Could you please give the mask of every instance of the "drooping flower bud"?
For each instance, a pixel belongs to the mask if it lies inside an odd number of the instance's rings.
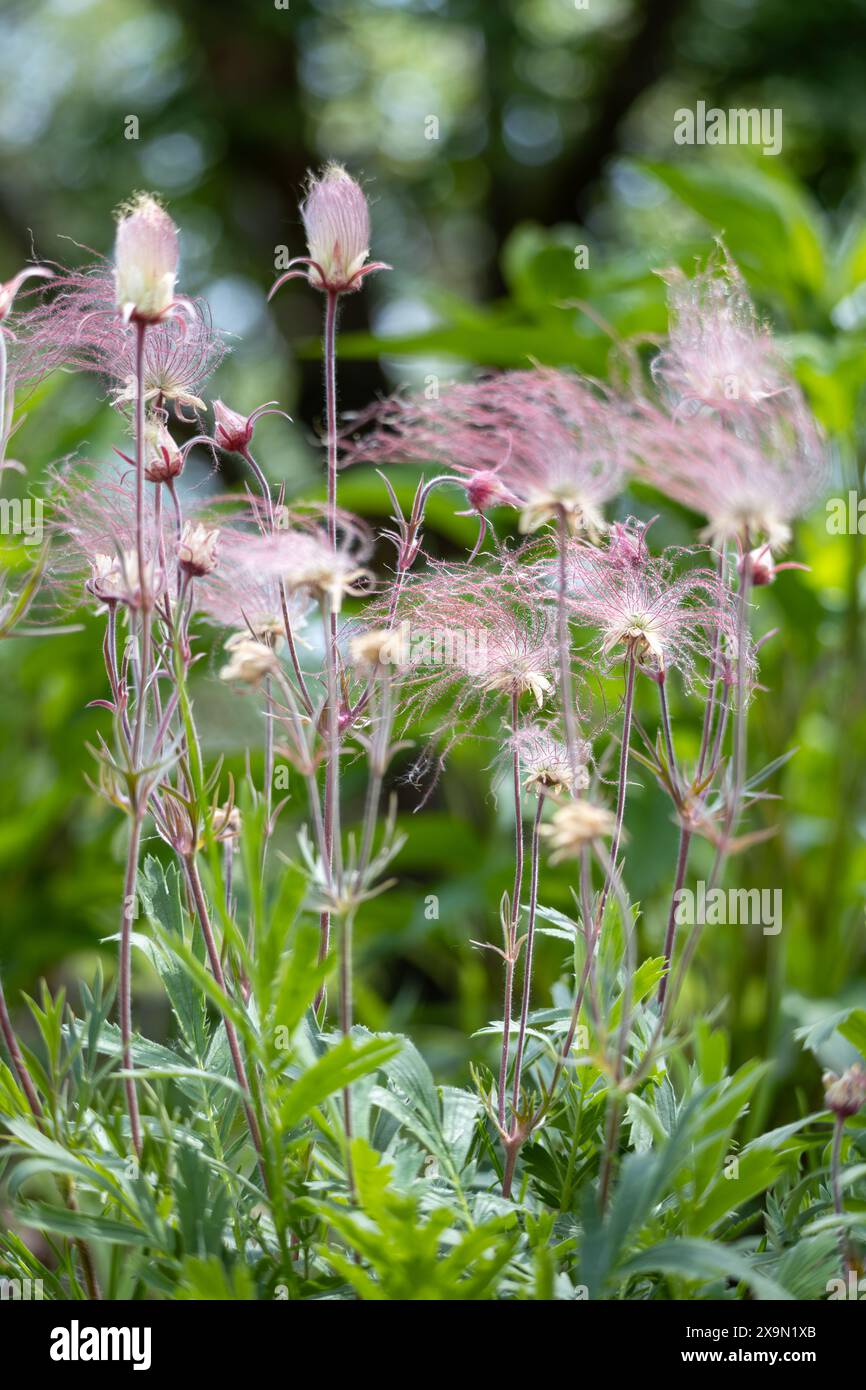
[[[311,179],[307,196],[301,210],[312,265],[309,272],[310,283],[318,288],[341,294],[359,288],[360,281],[353,283],[369,256],[370,226],[368,203],[360,186],[338,163],[329,163],[320,177]]]
[[[856,1114],[866,1103],[866,1071],[859,1063],[855,1063],[845,1071],[841,1077],[830,1071],[824,1073],[822,1080],[825,1090],[825,1104],[841,1118],[848,1118]]]
[[[771,584],[775,578],[776,568],[774,564],[773,554],[768,545],[749,551],[749,564],[751,581],[754,586],[765,586]],[[744,567],[742,559],[738,563],[738,572],[742,575]]]
[[[52,273],[49,269],[39,266],[27,267],[5,283],[0,283],[0,323],[6,318],[23,283],[30,277],[37,277],[50,278]]]
[[[466,483],[466,496],[472,510],[481,513],[493,506],[514,503],[516,499],[502,483],[495,471],[482,469],[471,475]]]
[[[183,453],[172,437],[163,420],[157,417],[153,417],[146,422],[144,438],[145,452],[145,477],[150,481],[156,483],[165,483],[179,476],[183,469],[184,461]]]
[[[162,319],[174,305],[179,256],[179,242],[177,228],[168,214],[152,196],[141,194],[122,210],[117,227],[114,256],[116,301],[125,321],[136,320],[143,323],[154,323]]]
[[[217,562],[217,546],[219,535],[219,529],[210,529],[199,523],[185,522],[177,550],[179,566],[184,573],[192,577],[200,577],[213,571]]]
[[[214,437],[218,447],[228,452],[243,452],[253,438],[254,420],[229,408],[220,400],[214,400],[213,405],[215,423]]]

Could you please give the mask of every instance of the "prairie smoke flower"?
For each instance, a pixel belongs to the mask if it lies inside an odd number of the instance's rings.
[[[634,472],[667,496],[707,518],[700,537],[718,548],[733,541],[749,549],[761,542],[781,550],[790,542],[792,521],[810,508],[820,491],[827,464],[816,427],[800,395],[791,392],[784,399],[784,407],[773,405],[756,414],[749,430],[740,422],[735,433],[710,417],[699,415],[677,423],[646,404],[636,409],[632,439]]]
[[[816,424],[797,385],[777,351],[767,328],[760,324],[738,271],[725,255],[689,280],[676,270],[666,275],[671,287],[671,325],[669,338],[652,366],[672,416],[643,403],[637,404],[631,440],[634,468],[638,475],[674,500],[705,515],[708,523],[702,535],[717,547],[733,540],[748,550],[761,540],[778,549],[790,540],[792,520],[809,508],[819,493],[826,471],[826,458]]]
[[[231,636],[225,645],[229,656],[229,661],[220,671],[220,678],[225,681],[255,686],[266,676],[274,673],[279,667],[272,647],[244,633],[240,632]]]
[[[520,528],[525,534],[561,517],[573,534],[583,530],[594,536],[604,530],[603,504],[618,492],[623,478],[625,456],[623,415],[599,387],[563,372],[541,369],[532,371],[510,372],[452,386],[437,399],[395,397],[372,410],[355,425],[375,421],[371,434],[345,441],[343,463],[361,460],[383,463],[412,460],[432,461],[463,479],[471,509],[482,513],[494,504],[507,504],[520,509]]]
[[[163,419],[156,417],[152,417],[146,422],[144,438],[145,458],[144,475],[150,481],[156,483],[165,483],[179,476],[184,467],[184,454],[174,440]]]
[[[382,262],[369,262],[370,222],[367,200],[360,186],[339,163],[328,163],[318,178],[311,174],[306,197],[301,208],[309,255],[292,259],[287,270],[275,283],[270,292],[269,299],[287,280],[305,275],[313,287],[331,294],[349,293],[359,289],[367,275],[377,270],[391,268]]]
[[[250,561],[250,544],[260,538],[260,533],[236,524],[221,525],[219,542],[220,562],[215,570],[201,578],[195,587],[196,608],[213,624],[233,632],[243,632],[273,647],[277,646],[284,631],[283,599],[278,581],[270,576],[263,576]],[[305,594],[285,594],[286,612],[294,632],[305,623],[310,601]]]
[[[505,561],[494,572],[475,565],[434,565],[430,570],[407,582],[397,608],[397,621],[403,624],[408,650],[405,679],[417,692],[415,703],[426,709],[443,696],[453,695],[455,714],[471,711],[478,717],[490,706],[492,696],[505,695],[517,699],[527,694],[540,707],[554,686],[556,663],[555,633],[550,614],[524,586],[518,567]]]
[[[87,269],[72,272],[58,267],[45,297],[21,316],[17,324],[16,374],[24,380],[35,380],[58,368],[94,372],[106,379],[115,405],[121,408],[135,403],[136,334],[132,325],[124,323],[115,306],[114,277],[106,261]],[[185,317],[171,316],[150,325],[144,339],[144,400],[158,408],[173,403],[177,412],[204,410],[203,388],[225,353],[225,343],[214,329],[207,305],[200,301],[187,302]]]
[[[145,561],[144,584],[139,568],[138,555],[136,549],[130,549],[113,556],[97,553],[92,559],[90,577],[85,583],[86,590],[101,603],[119,603],[132,610],[153,606],[155,599],[162,593],[165,586],[165,573],[152,556]]]
[[[689,553],[671,550],[659,557],[651,555],[646,544],[646,527],[635,521],[616,527],[603,548],[573,540],[566,554],[566,600],[572,617],[596,630],[601,638],[597,656],[608,659],[613,652],[632,650],[640,667],[654,678],[662,681],[669,666],[678,668],[688,683],[694,677],[697,658],[708,660],[714,636],[718,629],[733,644],[736,630],[733,598],[716,573],[706,568],[691,568],[677,573],[676,562]],[[551,586],[557,581],[557,563],[543,560],[539,571]]]
[[[866,1071],[859,1063],[855,1063],[844,1072],[841,1077],[831,1071],[825,1072],[822,1079],[825,1090],[825,1105],[842,1119],[855,1115],[866,1103]]]
[[[214,838],[221,841],[230,841],[240,838],[242,827],[241,813],[237,805],[227,804],[215,809],[212,816],[212,827]]]
[[[217,562],[217,548],[220,532],[218,528],[209,528],[199,523],[186,522],[183,527],[181,537],[177,547],[178,564],[182,572],[191,577],[199,577],[210,573],[215,569]]]
[[[369,539],[360,526],[354,525],[340,538],[336,549],[332,548],[326,532],[321,528],[277,530],[271,535],[251,538],[242,558],[245,567],[261,577],[277,581],[284,585],[288,593],[305,595],[319,602],[327,601],[334,612],[340,612],[345,598],[363,596],[372,582],[372,574],[363,562],[369,556]]]
[[[214,441],[219,448],[227,452],[244,453],[251,442],[256,424],[259,419],[270,414],[281,414],[286,420],[291,419],[285,412],[277,408],[277,403],[273,401],[261,405],[248,416],[243,415],[229,408],[220,400],[215,400],[213,404],[214,418]]]
[[[117,227],[114,256],[115,301],[125,323],[133,319],[145,323],[158,322],[171,312],[175,305],[175,291],[179,259],[179,240],[177,228],[164,208],[150,195],[140,194],[121,210]]]
[[[586,789],[589,784],[588,766],[591,746],[585,742],[578,743],[573,760],[565,743],[549,725],[529,724],[512,735],[512,746],[518,753],[525,790],[535,795],[566,796]]]
[[[558,808],[550,821],[539,826],[539,834],[549,841],[551,851],[550,862],[556,864],[566,859],[578,857],[586,846],[598,840],[609,838],[614,834],[616,822],[613,813],[607,809],[585,800],[574,800]]]
[[[739,270],[721,246],[702,271],[689,278],[677,267],[660,273],[669,287],[670,324],[668,338],[654,361],[652,371],[675,415],[689,415],[705,408],[732,422],[792,388],[792,381],[767,326],[759,320]]]

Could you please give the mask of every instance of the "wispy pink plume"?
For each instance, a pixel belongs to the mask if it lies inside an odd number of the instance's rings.
[[[633,470],[659,491],[707,517],[706,536],[717,545],[734,540],[747,547],[766,540],[772,547],[787,544],[792,520],[809,509],[819,495],[827,473],[826,451],[812,414],[766,328],[758,320],[738,270],[722,253],[691,279],[674,270],[667,275],[671,290],[671,332],[653,364],[653,373],[662,390],[667,410],[639,401],[630,438]]]
[[[733,594],[715,571],[692,562],[696,553],[673,547],[657,557],[648,550],[645,525],[633,520],[612,528],[604,544],[598,547],[576,539],[569,542],[566,557],[567,601],[572,620],[593,630],[593,659],[605,668],[622,659],[631,646],[641,667],[656,679],[672,667],[679,670],[688,685],[700,675],[706,675],[716,631],[720,631],[730,651],[735,646],[736,626]],[[535,573],[554,593],[558,580],[558,562],[545,559],[534,563]]]
[[[61,268],[33,303],[16,318],[16,372],[23,380],[36,379],[55,369],[93,371],[107,382],[117,404],[128,405],[134,401],[136,326],[124,323],[116,307],[114,279],[110,263],[104,261],[78,272]],[[145,341],[144,380],[146,401],[156,405],[170,405],[179,411],[204,409],[203,389],[225,354],[226,344],[213,326],[209,309],[202,300],[190,304],[190,312],[149,325]]]
[[[627,456],[625,418],[611,396],[595,384],[561,371],[539,369],[499,374],[446,388],[438,399],[399,396],[383,402],[354,425],[374,425],[370,432],[345,439],[342,463],[363,461],[381,464],[406,461],[429,462],[466,480],[468,486],[483,480],[483,506],[499,501],[521,508],[528,530],[548,519],[559,504],[573,520],[575,529],[600,527],[602,506],[621,489]]]

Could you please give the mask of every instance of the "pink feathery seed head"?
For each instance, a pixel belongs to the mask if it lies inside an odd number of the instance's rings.
[[[794,384],[766,325],[760,322],[739,270],[720,244],[705,266],[690,278],[677,268],[659,273],[669,286],[670,333],[653,364],[653,374],[677,416],[707,409],[732,422],[740,416],[758,410]]]
[[[396,621],[403,633],[405,684],[413,691],[408,707],[424,711],[445,697],[452,701],[452,714],[475,720],[498,701],[527,696],[533,705],[541,708],[552,692],[556,681],[557,653],[554,616],[525,583],[519,567],[512,561],[498,556],[496,566],[433,563],[423,574],[408,577],[398,603]],[[374,623],[382,616],[373,605],[370,621]]]
[[[59,268],[36,305],[26,311],[16,329],[20,362],[16,370],[26,379],[38,379],[57,368],[96,372],[107,381],[114,404],[123,409],[135,406],[136,326],[124,323],[114,306],[114,282],[110,267],[104,261],[78,272]],[[146,403],[162,407],[173,402],[176,412],[204,410],[202,390],[226,351],[224,340],[214,328],[208,307],[203,301],[189,302],[185,316],[168,317],[148,327],[144,347],[144,396]]]
[[[103,602],[112,598],[133,608],[140,604],[135,489],[131,474],[105,471],[95,475],[79,460],[52,474],[51,547],[49,581],[73,605],[81,601],[82,591]],[[176,593],[179,572],[176,519],[169,509],[162,509],[158,530],[154,512],[148,507],[144,544],[147,595],[151,601],[163,592]],[[189,525],[209,526],[209,517],[203,506],[196,507],[188,498],[185,509]]]
[[[348,519],[340,512],[337,548],[332,547],[326,528],[311,518],[289,517],[289,526],[266,536],[252,537],[245,549],[241,563],[254,574],[282,585],[289,595],[299,594],[320,603],[327,602],[333,612],[340,612],[346,597],[362,597],[372,586],[373,576],[366,563],[371,554],[372,542],[369,531],[357,518]]]
[[[571,756],[562,732],[556,725],[537,721],[523,726],[511,735],[509,753],[516,750],[519,760],[521,779],[525,790],[537,796],[547,795],[557,797],[571,796],[589,787],[589,766],[591,759],[591,745],[581,739]]]
[[[232,527],[220,530],[219,563],[216,570],[202,577],[196,584],[196,601],[198,609],[211,624],[232,632],[245,633],[258,641],[278,648],[284,637],[283,599],[278,581],[259,574],[249,562],[249,545],[255,534]],[[307,594],[286,592],[285,607],[292,630],[295,635],[304,627],[311,602]]]
[[[573,618],[597,632],[596,658],[607,665],[631,651],[642,671],[661,682],[670,668],[678,668],[689,686],[708,662],[718,631],[729,644],[736,636],[735,597],[716,572],[693,564],[695,552],[672,547],[660,556],[651,555],[644,541],[645,525],[632,519],[606,546],[594,546],[578,540],[571,542],[566,557],[567,599]],[[553,594],[557,578],[556,562],[539,562]],[[624,542],[630,563],[622,564]]]
[[[637,403],[633,409],[630,441],[634,473],[666,496],[705,516],[707,524],[701,536],[717,548],[733,541],[748,549],[764,541],[779,550],[790,541],[792,522],[810,508],[820,494],[827,473],[827,457],[818,429],[799,391],[793,388],[769,402],[747,422],[740,419],[736,429],[726,427],[712,416],[700,414],[676,420],[646,403]]]
[[[114,255],[115,300],[124,321],[136,320],[148,324],[161,321],[175,306],[175,292],[179,260],[179,238],[177,228],[166,211],[151,194],[138,194],[121,209],[118,218]]]
[[[360,423],[375,423],[369,434],[344,442],[343,463],[361,460],[381,463],[428,460],[478,486],[486,503],[507,501],[521,510],[521,529],[527,533],[561,517],[572,532],[600,533],[605,528],[601,507],[619,491],[625,471],[627,423],[623,412],[602,388],[571,375],[547,369],[491,375],[474,382],[454,384],[434,400],[418,397],[395,397],[370,412]],[[499,487],[498,495],[493,494],[494,478]]]

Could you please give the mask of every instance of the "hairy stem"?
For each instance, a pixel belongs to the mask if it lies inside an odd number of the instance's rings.
[[[133,1063],[131,1050],[132,1032],[131,938],[136,913],[136,890],[138,861],[144,812],[137,799],[131,810],[129,837],[120,930],[118,1001],[120,1020],[123,1070],[127,1073],[124,1082],[133,1145],[139,1159],[142,1152],[141,1124],[135,1082],[132,1075]]]
[[[500,1128],[504,1133],[506,1124],[506,1091],[513,995],[514,971],[517,935],[520,913],[520,895],[522,886],[524,849],[523,842],[521,777],[519,749],[517,738],[519,719],[519,694],[515,685],[511,695],[511,717],[513,741],[512,750],[512,779],[515,820],[515,868],[513,889],[507,933],[503,1006],[503,1032],[500,1058],[498,1100],[498,1117]]]
[[[8,1010],[2,982],[0,978],[0,1027],[14,1070],[37,1124],[43,1119],[43,1110],[33,1081],[19,1045]]]
[[[627,791],[627,782],[634,698],[634,691],[636,667],[634,646],[630,643],[627,656],[626,687],[624,705],[614,834],[612,840],[610,858],[610,866],[600,897],[597,915],[599,922],[602,917],[607,897],[617,872],[617,860],[622,833]]]
[[[837,1114],[835,1120],[831,1159],[831,1183],[835,1214],[840,1217],[844,1217],[844,1205],[842,1195],[841,1177],[842,1173],[841,1156],[844,1131],[844,1116]],[[851,1266],[851,1255],[846,1228],[842,1226],[839,1233],[839,1247],[844,1277],[847,1279]]]
[[[538,797],[531,838],[530,855],[530,886],[529,911],[523,970],[523,986],[517,1044],[515,1054],[512,1099],[512,1107],[516,1115],[519,1103],[521,1075],[531,997],[532,974],[539,868],[539,831],[543,810],[544,796],[543,791]]]

